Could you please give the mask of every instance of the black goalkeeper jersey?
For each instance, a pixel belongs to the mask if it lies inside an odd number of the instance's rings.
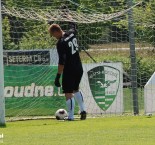
[[[71,27],[70,27],[69,31],[65,32],[65,33],[62,38],[59,39],[57,43],[57,50],[59,58],[59,63],[60,65],[64,65],[64,72],[67,72],[72,74],[72,72],[77,72],[82,71],[82,66],[81,61],[78,50],[78,45],[76,36],[76,32],[75,25],[71,23]]]

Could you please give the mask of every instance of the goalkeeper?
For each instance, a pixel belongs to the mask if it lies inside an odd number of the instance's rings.
[[[54,24],[50,25],[49,30],[50,35],[51,37],[55,37],[58,40],[56,45],[59,58],[58,67],[58,72],[55,79],[55,86],[59,87],[61,86],[60,82],[60,78],[62,74],[62,87],[64,94],[65,92],[66,99],[66,103],[68,111],[68,116],[67,120],[74,120],[74,111],[75,103],[74,96],[78,103],[81,113],[80,112],[81,117],[80,118],[81,120],[85,120],[86,118],[86,113],[84,105],[83,97],[80,91],[79,90],[79,85],[83,74],[83,70],[81,61],[78,50],[78,45],[76,35],[76,26],[74,23],[70,22],[69,21],[69,25],[70,29],[66,32],[64,32],[58,24]]]

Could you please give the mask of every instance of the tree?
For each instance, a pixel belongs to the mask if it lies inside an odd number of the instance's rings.
[[[23,36],[19,43],[19,48],[22,49],[48,49],[53,47],[55,43],[54,44],[55,40],[49,36],[48,29],[48,25],[46,24],[41,24],[39,25],[33,25],[35,26],[31,27],[31,31],[29,31],[23,35]]]
[[[11,20],[10,27],[10,34],[11,38],[16,45],[20,44],[19,45],[18,49],[33,49],[46,48],[51,48],[55,40],[49,40],[47,32],[47,24],[43,23],[44,22],[34,21],[28,20],[23,18],[9,17],[10,22]],[[108,21],[104,22],[89,24],[81,24],[83,23],[78,24],[78,29],[79,33],[78,36],[79,38],[80,46],[86,48],[84,49],[88,49],[89,44],[102,43],[103,43],[103,40],[112,41],[109,34],[114,34],[110,33],[115,26],[114,26],[112,21]],[[82,12],[86,14],[101,13],[107,14],[116,12],[121,10],[124,9],[124,0],[115,0],[111,1],[103,0],[95,0],[97,1],[91,0],[84,1],[82,0],[74,0],[72,1],[64,0],[62,4],[66,4],[69,8],[71,10],[77,11],[77,16],[79,12]],[[37,11],[41,9],[50,11],[52,9],[58,9],[62,3],[62,0],[52,0],[54,1],[44,0],[33,1],[31,0],[3,0],[4,5],[8,7],[13,7],[18,10],[22,8],[29,10],[30,9],[34,10],[33,9]],[[64,24],[60,25],[63,26]],[[50,46],[52,43],[51,47]]]
[[[7,50],[14,49],[18,49],[18,46],[13,42],[11,37],[10,34],[11,27],[10,24],[8,17],[6,16],[7,17],[3,18],[2,24],[3,28],[2,26],[3,40],[3,49]]]
[[[138,39],[136,39],[138,42],[142,42],[151,44],[154,48],[155,46],[155,14],[155,1],[153,1],[145,0],[144,2],[133,9],[134,15],[134,21],[133,21],[135,28],[135,37]],[[128,14],[126,14],[124,18],[117,22],[116,23],[116,24],[119,28],[128,30]]]

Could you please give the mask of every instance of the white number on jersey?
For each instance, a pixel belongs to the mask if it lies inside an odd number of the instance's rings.
[[[72,54],[73,56],[74,52],[75,54],[78,49],[77,39],[75,38],[73,38],[71,42],[70,40],[68,43],[69,47],[71,47]]]

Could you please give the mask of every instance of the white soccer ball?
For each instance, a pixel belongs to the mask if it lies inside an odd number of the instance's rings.
[[[64,120],[65,117],[68,117],[68,114],[66,110],[64,109],[58,109],[55,114],[56,119],[59,120]]]

